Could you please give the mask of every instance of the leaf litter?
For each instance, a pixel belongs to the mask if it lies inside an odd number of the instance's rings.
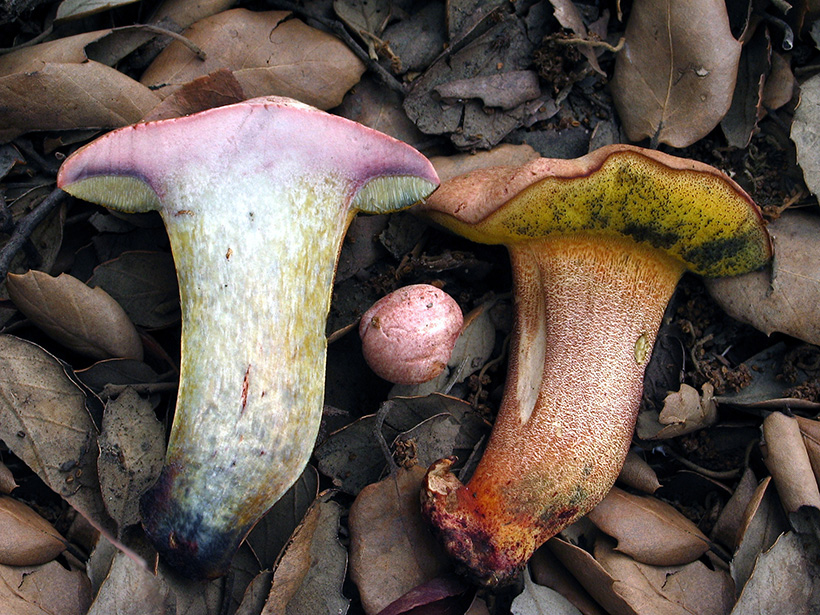
[[[814,14],[760,3],[727,14],[723,3],[583,3],[566,0],[523,2],[323,2],[305,9],[285,2],[235,8],[226,0],[180,7],[177,3],[62,3],[49,32],[37,11],[0,16],[0,35],[13,52],[0,55],[0,99],[6,112],[0,122],[0,191],[7,201],[0,218],[0,251],[51,189],[60,160],[99,131],[137,121],[182,115],[255,95],[291,95],[394,135],[431,156],[442,178],[492,164],[518,164],[535,156],[575,156],[603,143],[635,140],[710,162],[730,173],[763,207],[775,239],[776,259],[770,271],[706,283],[685,278],[666,316],[674,325],[648,374],[643,426],[613,496],[590,516],[552,541],[532,563],[534,583],[526,575],[519,598],[484,595],[470,606],[473,590],[451,582],[444,557],[430,554],[426,575],[412,576],[420,544],[436,545],[412,517],[417,475],[434,457],[456,454],[466,477],[479,457],[503,388],[511,310],[508,262],[502,250],[457,241],[405,214],[362,223],[346,244],[331,315],[325,427],[309,469],[251,535],[233,563],[230,584],[218,580],[198,587],[175,578],[140,540],[137,501],[162,456],[162,425],[170,424],[179,358],[178,288],[164,230],[156,217],[118,217],[77,201],[57,206],[3,262],[5,269],[26,276],[71,274],[81,285],[66,298],[41,289],[29,295],[27,312],[0,294],[0,426],[9,497],[32,505],[56,533],[30,519],[38,539],[15,531],[19,548],[48,560],[35,566],[3,566],[9,606],[44,613],[49,599],[67,613],[97,612],[288,613],[359,612],[539,613],[546,599],[586,613],[707,613],[784,612],[785,595],[796,608],[816,604],[818,502],[820,378],[815,291],[820,274],[812,250],[817,223],[815,111]],[[399,286],[421,282],[438,284],[474,316],[448,374],[428,389],[394,390],[365,370],[355,336],[345,335],[370,303]],[[135,325],[143,358],[122,350],[122,325],[96,319],[93,288],[104,289]],[[69,532],[70,505],[95,526],[91,543]],[[93,345],[91,356],[66,331]],[[548,551],[554,575],[541,574]],[[43,317],[59,323],[47,336]],[[389,585],[398,571],[407,576],[401,585]]]

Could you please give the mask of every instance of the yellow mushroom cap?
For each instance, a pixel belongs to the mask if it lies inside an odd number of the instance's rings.
[[[760,268],[772,257],[772,245],[759,209],[741,187],[727,176],[709,165],[633,146],[618,144],[599,149],[581,158],[570,160],[539,158],[519,167],[497,167],[471,172],[445,182],[419,209],[439,224],[476,242],[509,245],[558,235],[593,234],[628,237],[639,243],[651,245],[681,260],[690,271],[710,277],[739,275]]]

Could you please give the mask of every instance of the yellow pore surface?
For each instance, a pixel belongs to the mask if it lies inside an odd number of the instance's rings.
[[[752,201],[721,174],[687,169],[674,169],[635,151],[622,151],[611,154],[601,165],[586,176],[575,178],[549,177],[539,180],[512,197],[479,222],[468,224],[448,214],[429,210],[425,212],[442,225],[474,241],[482,243],[510,244],[557,235],[594,234],[629,237],[642,244],[651,245],[681,260],[689,270],[708,276],[725,276],[736,275],[761,268],[771,256],[770,243],[761,217]]]

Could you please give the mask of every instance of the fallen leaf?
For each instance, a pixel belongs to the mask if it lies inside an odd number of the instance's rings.
[[[0,140],[7,141],[32,130],[65,130],[85,128],[113,128],[135,123],[161,100],[145,86],[111,67],[92,61],[80,63],[46,63],[36,70],[11,73],[0,72],[0,105],[4,110],[0,124]]]
[[[695,561],[709,549],[709,540],[694,523],[670,505],[652,497],[632,495],[614,486],[610,493],[586,516],[601,530],[618,541],[616,550],[629,556],[642,563],[658,566],[679,566]]]
[[[293,532],[299,525],[310,506],[316,499],[318,492],[318,474],[314,466],[308,465],[297,480],[256,525],[246,539],[247,543],[260,562],[262,569],[272,570],[277,559]]]
[[[192,80],[185,84],[163,100],[142,119],[147,122],[184,116],[213,108],[243,101],[247,98],[232,72],[226,69],[220,69],[212,73]]]
[[[764,419],[762,429],[764,442],[763,459],[771,474],[786,513],[795,513],[802,507],[806,506],[820,509],[820,493],[803,440],[797,420],[778,412],[773,412]],[[811,531],[811,528],[795,526],[798,531]],[[796,520],[792,517],[791,522],[795,524]]]
[[[449,574],[434,578],[413,588],[379,612],[378,615],[421,615],[425,613],[432,615],[471,615],[475,612],[481,613],[480,607],[474,611],[475,601],[475,589],[468,584],[465,579],[454,574]],[[483,613],[489,615],[485,607]]]
[[[817,216],[802,212],[787,212],[777,220],[769,224],[768,228],[773,238],[775,255],[771,268],[732,278],[716,278],[705,281],[710,293],[721,307],[733,318],[751,325],[767,334],[779,331],[816,345],[820,343],[820,319],[815,318],[816,308],[820,303],[820,243],[815,240],[820,232],[820,220]],[[803,169],[808,178],[813,173]],[[820,177],[820,169],[815,176]]]
[[[141,361],[143,357],[142,343],[139,334],[123,309],[110,295],[100,288],[90,288],[79,280],[67,274],[61,274],[55,278],[42,271],[32,270],[23,275],[9,274],[7,278],[7,288],[11,299],[24,314],[52,338],[72,350],[96,359],[116,358],[127,358]]]
[[[820,420],[801,417],[796,417],[798,424],[816,481],[820,484]]]
[[[681,384],[678,392],[669,392],[664,400],[663,408],[659,414],[652,410],[642,411],[639,415],[637,428],[639,438],[648,440],[672,438],[687,434],[712,425],[717,419],[717,409],[713,397],[714,389],[711,384],[705,383],[702,388],[703,394],[699,394],[696,389],[687,384]]]
[[[737,547],[730,565],[731,574],[735,582],[737,592],[741,591],[750,577],[759,554],[769,549],[780,535],[788,529],[788,524],[779,501],[774,493],[771,477],[766,477],[758,486],[749,503],[743,517],[738,533]]]
[[[136,2],[138,0],[62,0],[59,4],[55,18],[56,21],[78,19],[90,16],[100,12],[110,10]]]
[[[114,556],[103,582],[89,610],[87,615],[142,615],[148,613],[159,615],[175,615],[177,611],[175,597],[171,590],[160,577],[156,576],[121,552],[117,552]]]
[[[411,71],[420,71],[426,69],[444,49],[446,37],[445,8],[444,3],[432,2],[422,6],[418,12],[405,19],[389,25],[383,34],[383,40],[388,43],[395,56],[399,58],[401,67],[390,66],[395,72],[404,73]]]
[[[771,59],[771,70],[764,86],[762,103],[765,108],[776,110],[784,106],[792,100],[796,87],[796,80],[790,66],[789,60],[785,58],[783,54],[773,51]]]
[[[13,567],[0,565],[0,602],[3,606],[4,612],[10,615],[86,615],[92,600],[90,581],[81,570],[67,570],[59,563],[53,561],[41,566]]]
[[[725,570],[708,568],[702,561],[695,561],[683,566],[652,566],[636,562],[631,558],[616,551],[608,540],[598,540],[595,547],[595,558],[614,580],[613,589],[639,612],[660,615],[723,615],[729,611],[734,601],[735,591],[732,579]]]
[[[49,522],[24,503],[6,496],[0,496],[0,564],[12,566],[30,566],[44,564],[54,559],[66,549],[66,541]]]
[[[408,445],[412,442],[416,462],[426,468],[436,461],[445,457],[454,456],[464,459],[470,453],[486,434],[486,424],[479,414],[467,414],[458,418],[450,414],[441,414],[428,418],[409,430],[396,437],[394,444]]]
[[[350,601],[341,593],[347,566],[347,552],[338,540],[339,524],[342,509],[340,505],[331,500],[332,492],[326,492],[318,497],[295,532],[275,568],[271,590],[261,615],[272,615],[286,612],[290,615],[314,615],[319,612],[330,613],[346,613]]]
[[[149,401],[141,397],[130,387],[116,398],[107,402],[103,416],[101,433],[98,439],[100,454],[97,465],[101,490],[108,512],[121,528],[140,522],[139,500],[142,495],[158,478],[165,458],[165,430],[157,418]]]
[[[107,386],[113,385],[118,386],[157,383],[160,377],[150,366],[143,362],[126,359],[110,359],[97,362],[85,369],[74,371],[74,375],[86,386],[96,393],[102,393]]]
[[[766,27],[758,27],[754,35],[743,47],[740,58],[737,78],[730,108],[719,124],[730,146],[742,149],[748,146],[760,120],[765,112],[762,101],[766,79],[770,66],[771,43]]]
[[[587,40],[588,36],[587,27],[579,10],[571,0],[549,0],[553,6],[555,18],[563,28],[567,29],[572,31],[576,38]],[[600,67],[597,58],[596,49],[587,45],[579,44],[577,47],[578,51],[586,57],[591,67],[598,73],[602,75],[607,75]]]
[[[117,258],[97,266],[88,282],[88,286],[104,288],[123,308],[136,325],[151,328],[164,328],[180,321],[179,292],[172,254],[161,252],[126,252]]]
[[[4,463],[0,462],[0,493],[7,494],[11,493],[16,488],[19,486],[16,482],[11,471]]]
[[[370,484],[361,491],[352,505],[348,522],[351,536],[350,553],[350,577],[357,585],[364,609],[368,615],[375,615],[412,588],[436,577],[446,571],[450,564],[421,516],[419,501],[420,485],[426,473],[425,467],[417,465],[409,469],[399,468],[396,472],[377,483]]]
[[[606,615],[599,605],[569,572],[545,544],[534,553],[528,564],[533,581],[538,584],[548,587],[558,592],[568,600],[585,615]]]
[[[582,615],[580,611],[568,600],[556,591],[544,586],[535,584],[531,578],[529,572],[525,570],[524,577],[524,587],[523,592],[516,596],[511,605],[510,610],[513,615]]]
[[[722,510],[710,533],[710,538],[720,543],[734,553],[740,539],[740,532],[743,521],[743,517],[754,495],[758,483],[753,472],[750,468],[746,468],[732,495]]]
[[[445,102],[452,104],[472,98],[480,99],[485,106],[510,110],[541,95],[538,76],[534,71],[521,70],[497,74],[464,79],[457,79],[436,86],[434,90],[441,98]]]
[[[814,534],[802,535],[795,532],[788,532],[779,537],[772,547],[760,555],[751,577],[744,587],[731,615],[781,615],[785,613],[816,613],[820,600],[820,547]]]
[[[81,390],[68,378],[59,362],[40,347],[10,335],[0,335],[0,439],[53,490],[98,528],[112,534],[114,525],[106,513],[97,478],[96,462],[97,454],[97,430],[85,406],[85,397]]]
[[[803,82],[800,86],[800,101],[795,111],[791,129],[791,138],[797,148],[797,162],[803,173],[803,177],[807,186],[812,193],[816,195],[820,192],[820,75],[816,75]],[[805,249],[809,250],[810,246],[806,244]]]
[[[661,486],[656,473],[648,463],[639,455],[634,450],[630,450],[627,455],[624,463],[618,477],[618,481],[628,486],[650,494],[654,493]]]
[[[376,62],[379,58],[375,48],[375,43],[381,35],[391,16],[391,3],[386,0],[333,0],[333,9],[339,17],[367,46],[369,57]]]
[[[629,139],[635,142],[648,137],[675,147],[685,147],[706,136],[724,116],[729,108],[735,85],[741,46],[732,35],[724,0],[685,0],[658,2],[651,0],[635,0],[626,28],[624,47],[617,55],[611,87],[615,104]]]
[[[163,98],[185,83],[219,69],[230,69],[248,97],[275,95],[292,97],[322,109],[329,109],[340,104],[345,93],[360,80],[365,66],[340,40],[329,34],[310,27],[297,19],[288,19],[289,13],[284,11],[253,12],[245,9],[231,9],[196,22],[184,32],[184,36],[206,52],[208,58],[202,61],[180,42],[173,42],[159,55],[143,74],[141,82],[156,89]]]

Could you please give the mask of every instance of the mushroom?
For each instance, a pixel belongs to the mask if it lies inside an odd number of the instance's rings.
[[[322,412],[326,348],[325,327],[336,261],[343,235],[356,211],[384,213],[403,208],[430,194],[439,181],[430,163],[410,146],[366,127],[286,98],[270,97],[249,100],[184,117],[133,125],[105,135],[69,156],[59,172],[58,185],[72,195],[125,212],[159,211],[167,229],[179,280],[182,315],[182,354],[178,398],[165,464],[158,482],[141,498],[144,530],[166,562],[191,578],[211,578],[224,573],[244,536],[300,475],[312,451]]]
[[[359,334],[362,341],[362,352],[367,363],[378,376],[395,384],[420,384],[436,378],[446,367],[463,324],[463,317],[460,307],[452,297],[442,290],[429,284],[415,284],[400,288],[383,297],[367,310],[360,321]]]
[[[505,391],[487,449],[466,486],[451,473],[454,458],[439,460],[429,468],[422,491],[422,511],[462,570],[482,585],[499,586],[512,582],[537,547],[597,504],[611,488],[627,454],[641,398],[643,376],[667,302],[685,269],[706,276],[731,276],[758,269],[772,257],[770,240],[757,206],[736,183],[709,165],[627,145],[611,145],[574,160],[537,159],[517,168],[497,167],[472,172],[445,182],[419,210],[440,225],[477,242],[506,245],[510,255],[514,281],[515,319]]]

